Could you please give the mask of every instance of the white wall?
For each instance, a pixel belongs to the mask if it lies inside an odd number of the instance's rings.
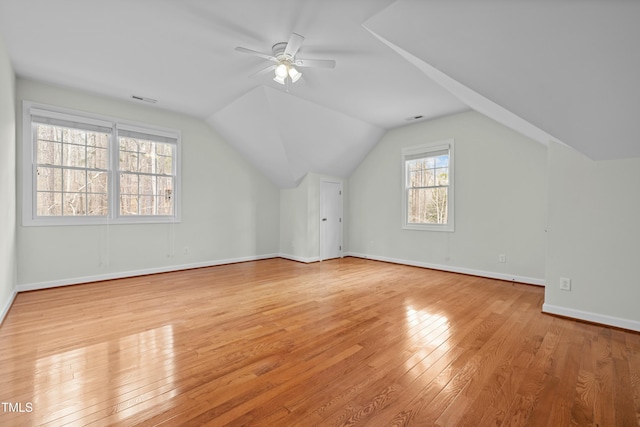
[[[15,163],[16,157],[15,134],[15,76],[2,37],[0,37],[0,322],[3,319],[15,295],[16,273],[16,220]]]
[[[543,284],[545,275],[546,179],[546,147],[519,134],[474,111],[413,124],[389,131],[365,159],[349,179],[349,222],[348,249],[351,254],[392,261],[538,284]],[[443,232],[402,230],[402,169],[401,148],[451,138],[455,139],[455,232]],[[498,263],[498,254],[506,254],[507,263]]]
[[[228,144],[202,120],[127,101],[108,98],[22,79],[17,80],[17,97],[19,101],[26,100],[182,130],[182,222],[174,225],[159,224],[55,227],[25,227],[20,224],[17,229],[18,261],[18,289],[28,289],[50,285],[72,283],[94,278],[116,276],[139,272],[165,270],[270,256],[278,253],[279,237],[279,190],[251,166]],[[21,150],[18,150],[18,194],[20,202],[22,182]],[[18,202],[18,218],[21,218],[21,206]],[[22,142],[21,127],[17,139]]]
[[[548,247],[544,311],[640,331],[640,158],[595,162],[574,150],[558,144],[551,144],[548,151],[549,184]],[[560,277],[571,278],[571,292],[558,289]]]
[[[313,251],[309,246],[309,187],[310,177],[308,173],[301,181],[297,187],[290,189],[280,189],[280,252],[281,256],[291,259],[303,262],[307,262],[316,261],[313,257]]]

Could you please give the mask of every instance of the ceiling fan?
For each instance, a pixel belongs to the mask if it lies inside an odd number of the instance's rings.
[[[305,37],[292,32],[288,42],[282,42],[274,44],[272,48],[272,54],[267,54],[242,47],[236,47],[235,50],[262,58],[274,62],[274,64],[258,72],[258,74],[274,71],[275,76],[273,80],[283,85],[290,81],[294,83],[299,80],[302,74],[297,68],[302,67],[335,68],[336,60],[318,59],[300,59],[295,57]]]

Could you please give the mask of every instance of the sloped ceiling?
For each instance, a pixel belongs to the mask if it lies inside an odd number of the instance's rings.
[[[562,142],[566,143],[595,160],[640,157],[640,9],[640,2],[624,0],[590,1],[573,0],[555,1],[458,0],[436,1],[399,0],[365,23],[373,32],[463,85]]]
[[[628,0],[586,1],[422,0],[181,0],[1,0],[0,5],[0,31],[19,76],[130,100],[133,94],[159,100],[155,106],[199,117],[209,123],[279,187],[293,187],[306,172],[347,177],[387,129],[408,124],[418,114],[425,120],[473,108],[541,142],[554,139],[572,146],[596,160],[640,156],[640,85],[636,82],[640,71],[640,2]],[[266,75],[251,77],[269,63],[233,50],[237,45],[268,53],[274,43],[285,41],[293,31],[306,37],[298,57],[337,60],[336,69],[304,69],[301,81],[284,88]]]
[[[282,188],[295,186],[308,171],[320,171],[325,174],[334,176],[345,177],[349,175],[381,137],[384,129],[333,110],[269,87],[259,86],[241,97],[211,117],[208,121],[228,139],[234,141],[235,146],[259,169],[276,184]]]

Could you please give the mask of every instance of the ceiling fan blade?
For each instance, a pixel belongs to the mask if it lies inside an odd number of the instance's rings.
[[[335,68],[336,64],[336,60],[314,59],[295,59],[295,65],[301,67],[307,67],[328,68]]]
[[[267,67],[256,72],[249,76],[249,78],[259,77],[275,70],[276,66],[275,64]]]
[[[242,47],[236,47],[235,49],[236,51],[245,53],[259,57],[268,60],[272,61],[277,62],[277,60],[274,56],[266,54],[249,49]]]
[[[299,49],[304,39],[304,37],[298,34],[294,33],[292,33],[285,49],[285,55],[290,55],[288,56],[294,57],[297,52]]]

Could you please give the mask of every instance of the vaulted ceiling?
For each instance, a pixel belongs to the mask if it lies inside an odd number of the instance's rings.
[[[586,1],[428,0],[181,0],[1,0],[0,5],[0,31],[19,76],[130,100],[132,94],[159,100],[154,106],[200,117],[209,123],[279,187],[292,187],[308,172],[347,177],[378,141],[385,130],[410,123],[416,115],[425,120],[473,108],[545,144],[551,139],[563,142],[597,160],[640,156],[640,85],[636,82],[640,72],[640,2],[628,0]],[[269,64],[265,60],[235,51],[236,45],[269,54],[274,43],[287,41],[292,31],[305,36],[298,57],[337,60],[336,69],[303,69],[303,79],[286,87],[278,84],[267,74],[253,75]]]

